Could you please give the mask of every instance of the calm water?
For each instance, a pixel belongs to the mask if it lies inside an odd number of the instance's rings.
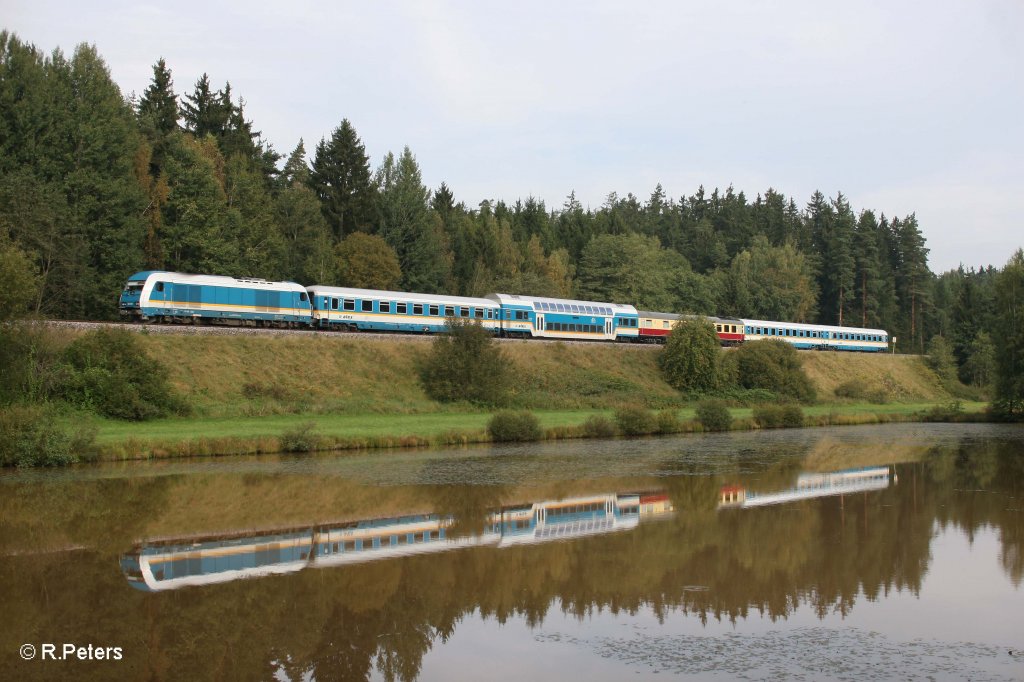
[[[983,425],[895,425],[625,441],[581,442],[443,451],[157,463],[0,473],[0,679],[229,679],[622,680],[688,676],[694,679],[1024,680],[1024,429]],[[43,657],[48,644],[59,659],[67,645],[84,648],[59,661]],[[87,660],[99,647],[119,660]],[[21,660],[25,643],[35,648],[33,660]]]

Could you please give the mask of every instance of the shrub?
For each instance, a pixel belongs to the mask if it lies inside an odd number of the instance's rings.
[[[699,403],[696,409],[696,415],[698,420],[707,431],[724,431],[729,429],[733,420],[731,413],[725,403],[719,400],[710,400]]]
[[[494,339],[492,333],[473,320],[449,317],[447,331],[433,342],[430,354],[422,361],[419,371],[421,382],[425,391],[430,398],[442,402],[465,400],[478,405],[498,405],[506,403],[510,377],[507,361]]]
[[[616,427],[612,420],[602,415],[593,415],[586,420],[582,426],[583,433],[586,437],[593,438],[609,438],[614,437],[617,433]]]
[[[620,431],[627,436],[644,435],[652,433],[657,429],[657,418],[653,412],[643,407],[632,406],[621,408],[615,412],[615,419]]]
[[[526,411],[503,411],[494,415],[489,422],[487,428],[489,434],[494,441],[535,441],[541,439],[542,433],[539,421],[535,415]]]
[[[741,387],[748,388],[761,388],[804,402],[812,402],[815,396],[815,389],[803,369],[798,351],[787,342],[771,339],[766,339],[745,343],[734,351],[738,368],[738,380]]]
[[[64,350],[63,359],[67,375],[61,392],[63,397],[71,403],[97,412],[108,417],[132,420],[144,420],[186,410],[184,402],[173,393],[169,383],[169,373],[167,369],[147,356],[136,334],[125,330],[115,329],[92,332],[77,339]]]
[[[65,466],[79,461],[80,457],[91,459],[91,447],[96,431],[82,429],[71,433],[56,423],[51,412],[43,408],[15,406],[0,411],[0,466]]]
[[[672,409],[665,409],[658,412],[656,417],[657,425],[657,430],[659,433],[666,434],[678,433],[681,429],[681,423],[677,411]]]
[[[707,391],[713,389],[718,383],[717,377],[719,365],[720,344],[713,325],[709,320],[702,318],[682,318],[674,326],[658,359],[659,364],[667,382],[679,391]]]
[[[804,426],[804,417],[803,412],[799,405],[788,404],[786,405],[762,405],[754,408],[753,415],[754,420],[761,428],[796,428]]]
[[[316,422],[307,422],[285,432],[280,436],[279,440],[281,451],[290,453],[299,452],[310,452],[316,450],[320,444],[321,438],[315,431],[316,426]]]
[[[852,379],[837,386],[834,390],[836,397],[855,399],[867,399],[870,394],[868,386],[862,379]]]

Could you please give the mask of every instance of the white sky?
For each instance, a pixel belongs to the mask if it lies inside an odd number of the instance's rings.
[[[197,2],[0,0],[0,26],[47,52],[59,47],[70,54],[81,41],[95,44],[125,94],[144,92],[158,58],[165,57],[180,97],[207,71],[215,88],[230,80],[234,94],[245,99],[247,116],[279,153],[287,154],[304,137],[308,153],[346,117],[354,124],[376,168],[385,153],[410,146],[431,189],[444,182],[470,207],[485,199],[539,198],[558,209],[572,190],[586,207],[598,208],[611,191],[647,200],[658,181],[672,198],[690,195],[702,184],[745,191],[750,200],[770,186],[805,205],[815,188],[830,196],[842,190],[856,209],[870,208],[891,216],[916,212],[930,248],[932,270],[1003,263],[1024,243],[1024,2],[1008,1],[708,2],[388,2]]]

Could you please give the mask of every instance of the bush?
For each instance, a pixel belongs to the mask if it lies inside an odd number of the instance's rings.
[[[77,462],[82,458],[90,458],[92,442],[96,431],[81,429],[75,432],[70,432],[58,426],[49,410],[37,407],[25,407],[17,406],[0,411],[0,466],[64,466]]]
[[[799,405],[763,405],[755,407],[753,411],[754,421],[762,428],[798,428],[804,426],[804,417],[803,412]]]
[[[812,402],[816,396],[813,385],[803,369],[798,351],[787,342],[771,339],[745,343],[734,351],[738,368],[738,380],[741,387],[753,389],[764,389],[803,402]]]
[[[59,369],[63,348],[57,335],[37,324],[21,322],[0,325],[0,405],[19,402],[42,402],[57,395],[64,382],[63,372]]]
[[[492,333],[473,320],[458,318],[448,318],[448,330],[433,342],[430,352],[419,368],[420,379],[425,391],[430,398],[442,402],[451,402],[466,400],[474,404],[491,406],[504,404],[507,400],[510,375],[506,359],[494,340]]]
[[[666,434],[678,433],[681,429],[681,423],[677,411],[672,409],[665,409],[658,412],[656,417],[657,423],[657,430],[659,433]]]
[[[185,403],[172,392],[167,369],[147,356],[135,333],[118,329],[92,332],[75,340],[64,350],[63,361],[66,375],[61,394],[68,402],[112,418],[132,420],[143,420],[187,411]]]
[[[614,437],[617,433],[616,427],[612,420],[602,415],[595,415],[588,418],[582,426],[583,433],[586,437],[593,438],[609,438]]]
[[[657,428],[657,418],[653,412],[643,407],[632,406],[621,408],[615,412],[615,419],[621,432],[628,436],[645,435],[653,433]]]
[[[725,403],[719,400],[710,400],[699,403],[696,409],[696,415],[698,420],[707,431],[724,431],[730,429],[733,419],[731,413]]]
[[[316,450],[320,444],[321,438],[315,431],[316,426],[316,422],[306,422],[293,429],[287,431],[282,434],[279,439],[281,451],[290,453],[299,452],[310,452]]]
[[[842,398],[847,398],[861,400],[866,399],[871,395],[867,383],[860,379],[852,379],[837,386],[834,390],[836,396]]]
[[[719,367],[720,343],[712,323],[704,318],[682,318],[674,326],[658,359],[659,364],[667,382],[678,390],[686,392],[695,391],[699,392],[713,389],[718,383],[717,375]]]
[[[535,415],[526,411],[504,411],[495,414],[489,422],[487,428],[488,432],[493,440],[498,442],[515,441],[532,441],[541,440],[542,432],[539,421]]]

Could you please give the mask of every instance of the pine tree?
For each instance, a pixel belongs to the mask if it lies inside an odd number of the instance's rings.
[[[316,147],[309,184],[320,200],[322,212],[337,241],[356,231],[373,232],[375,227],[375,199],[371,179],[369,161],[363,145],[349,121],[345,118],[333,132],[329,141],[322,139]]]
[[[152,81],[143,94],[138,105],[138,113],[142,129],[152,141],[165,138],[178,129],[179,110],[177,97],[174,92],[171,71],[167,68],[165,60],[161,57],[153,68],[154,73]]]
[[[447,289],[451,272],[451,258],[441,218],[428,212],[430,192],[423,184],[419,167],[409,148],[405,147],[401,156],[396,160],[391,152],[387,155],[376,175],[377,194],[379,198],[380,234],[392,247],[398,255],[403,277],[403,284],[408,290],[436,293]]]
[[[196,83],[193,92],[185,96],[186,101],[182,102],[180,112],[184,129],[199,138],[209,134],[219,139],[226,127],[232,110],[224,105],[224,92],[215,92],[211,89],[208,75],[204,73]],[[230,98],[230,85],[227,85],[227,94]]]

